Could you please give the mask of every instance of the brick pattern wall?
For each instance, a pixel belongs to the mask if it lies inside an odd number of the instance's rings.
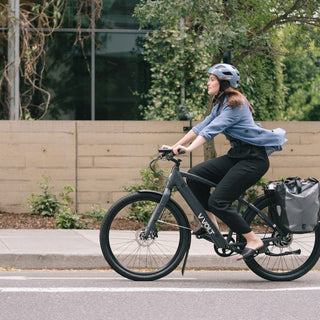
[[[189,126],[189,122],[169,121],[13,121],[0,121],[0,211],[15,212],[24,212],[28,211],[26,204],[28,196],[32,193],[39,193],[40,189],[37,183],[43,181],[42,175],[50,175],[56,193],[61,191],[63,185],[68,184],[76,188],[74,196],[76,208],[80,213],[90,209],[94,203],[106,208],[125,193],[122,186],[141,182],[139,171],[147,167],[152,157],[157,156],[157,148],[164,144],[172,144],[184,135],[183,126]],[[283,176],[299,176],[304,177],[313,176],[320,179],[320,122],[262,122],[263,127],[271,129],[278,127],[284,128],[287,132],[287,141],[282,152],[275,153],[270,157],[271,167],[265,176],[269,179],[276,179]],[[221,135],[215,138],[215,143],[218,155],[225,153],[229,147],[225,137]],[[193,165],[203,160],[202,147],[191,155]],[[188,156],[184,156],[182,168],[188,169],[190,161]],[[169,169],[167,162],[161,162],[161,168]]]

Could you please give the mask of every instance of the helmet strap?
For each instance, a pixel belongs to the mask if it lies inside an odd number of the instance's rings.
[[[231,87],[229,86],[223,89],[224,90],[219,90],[219,91],[215,98],[218,100],[220,100],[224,99],[226,94],[225,91],[229,88]]]
[[[222,102],[225,98],[226,95],[225,90],[226,90],[231,87],[229,83],[230,82],[224,81],[223,85],[224,84],[228,83],[227,84],[222,90],[221,87],[221,81],[220,83],[220,87],[219,92],[215,95],[213,99],[213,103],[215,103],[217,101]]]
[[[226,96],[225,92],[224,91],[222,92],[216,96],[218,101],[218,106],[217,115],[220,115],[222,106],[223,104],[223,102]]]
[[[218,92],[224,92],[226,90],[231,87],[229,81],[225,80],[221,80],[220,83],[220,91]]]

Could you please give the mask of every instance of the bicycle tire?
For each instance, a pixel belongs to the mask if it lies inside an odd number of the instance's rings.
[[[151,281],[164,277],[177,268],[190,246],[191,235],[189,222],[184,212],[181,208],[174,200],[170,199],[156,223],[156,228],[147,240],[142,239],[143,232],[145,223],[137,221],[137,217],[133,218],[133,216],[142,213],[150,216],[154,208],[160,201],[163,194],[151,191],[145,191],[143,192],[137,192],[126,196],[117,201],[107,212],[102,222],[100,230],[100,244],[104,257],[110,266],[119,274],[129,279],[137,281]]]
[[[318,260],[320,255],[320,229],[318,226],[314,232],[302,234],[288,234],[279,241],[274,241],[268,248],[269,252],[260,254],[252,259],[244,260],[248,267],[257,275],[265,279],[273,281],[290,281],[301,277],[311,270]],[[262,222],[261,218],[252,210],[248,208],[245,218],[254,232],[265,237],[273,236],[276,234],[274,230]],[[276,211],[274,196],[266,195],[258,199],[254,205],[259,209],[269,216],[269,218],[275,217]]]

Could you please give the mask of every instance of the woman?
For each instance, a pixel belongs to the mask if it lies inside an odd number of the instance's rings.
[[[206,185],[190,179],[187,183],[207,211],[212,220],[216,224],[215,215],[223,221],[234,231],[243,235],[246,240],[246,245],[238,259],[250,259],[263,245],[262,240],[252,231],[247,223],[231,204],[247,189],[258,181],[265,174],[269,167],[268,155],[277,150],[282,150],[282,146],[285,141],[285,131],[279,128],[274,130],[267,130],[254,123],[252,115],[254,111],[244,96],[237,89],[240,78],[238,70],[232,65],[222,63],[213,66],[209,69],[208,94],[214,96],[216,103],[211,112],[203,121],[191,129],[186,135],[171,147],[176,155],[179,150],[184,150],[186,154],[191,152],[220,133],[223,133],[230,142],[231,148],[226,155],[201,163],[190,170],[191,173],[201,176],[218,184],[215,189],[210,195],[210,188]],[[201,227],[192,233],[198,235],[205,233],[205,229]]]

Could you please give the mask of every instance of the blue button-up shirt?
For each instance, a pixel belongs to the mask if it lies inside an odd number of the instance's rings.
[[[285,130],[279,128],[272,130],[265,129],[254,122],[250,108],[244,100],[242,107],[236,107],[232,108],[227,104],[226,104],[226,98],[218,113],[219,104],[215,105],[210,115],[206,117],[203,121],[192,128],[195,133],[204,137],[208,141],[220,133],[225,134],[227,138],[232,137],[253,145],[266,147],[267,154],[270,154],[274,151],[282,151],[282,146],[287,140],[285,137]]]

